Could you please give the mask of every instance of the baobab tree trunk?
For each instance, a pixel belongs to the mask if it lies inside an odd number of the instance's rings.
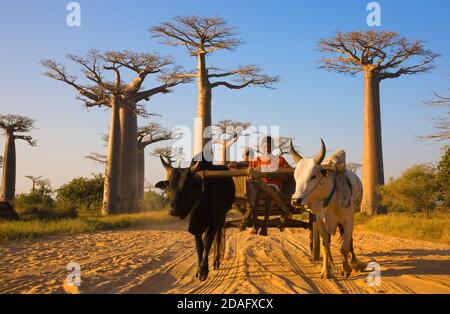
[[[121,210],[121,187],[120,183],[121,179],[121,157],[120,155],[121,151],[120,146],[121,148],[120,108],[120,104],[116,97],[112,95],[111,100],[111,116],[109,133],[105,180],[104,181],[104,193],[103,198],[102,213],[106,215],[119,213]]]
[[[235,138],[231,138],[233,139],[224,140],[220,141],[219,156],[218,164],[221,165],[227,166],[229,162],[230,157],[229,150],[230,152],[230,147],[238,140]]]
[[[13,132],[6,130],[6,136],[4,154],[3,166],[2,187],[2,201],[9,202],[12,206],[15,198],[16,168],[16,159],[15,138]]]
[[[208,73],[206,68],[205,53],[200,51],[197,56],[198,60],[197,78],[198,82],[198,107],[196,115],[195,123],[194,142],[194,156],[200,153],[203,149],[206,144],[211,140],[210,130],[207,134],[203,134],[205,129],[211,126],[211,102],[212,96],[211,85],[208,78]]]
[[[364,132],[363,155],[362,167],[363,185],[363,197],[361,210],[369,214],[379,213],[379,197],[376,191],[376,186],[384,183],[383,159],[382,148],[381,127],[380,104],[380,79],[375,75],[369,71],[365,71],[364,86]]]
[[[138,144],[138,180],[139,196],[139,200],[142,200],[144,197],[144,192],[145,172],[145,149],[142,144]]]
[[[121,141],[121,195],[122,209],[126,212],[133,212],[137,211],[137,201],[139,193],[138,190],[138,149],[137,132],[138,128],[137,123],[137,115],[127,104],[123,104],[120,109]]]
[[[227,154],[228,146],[226,142],[221,142],[223,143],[220,143],[219,153],[219,157],[218,164],[220,165],[227,166],[228,162],[227,161]]]

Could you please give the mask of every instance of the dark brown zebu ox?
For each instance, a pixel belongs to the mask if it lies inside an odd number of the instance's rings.
[[[201,178],[196,172],[203,170],[229,170],[224,166],[214,165],[210,162],[204,160],[191,162],[191,166],[187,168],[174,168],[161,157],[161,161],[167,172],[167,180],[158,182],[155,187],[167,190],[170,201],[170,209],[169,214],[183,219],[189,215],[189,226],[188,231],[195,236],[196,246],[198,257],[198,270],[196,276],[202,281],[206,280],[208,273],[208,256],[214,240],[215,242],[214,262],[213,265],[214,269],[218,269],[220,264],[222,240],[226,215],[231,208],[235,198],[235,186],[232,177],[216,178]]]

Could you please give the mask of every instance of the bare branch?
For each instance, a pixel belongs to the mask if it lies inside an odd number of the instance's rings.
[[[106,164],[107,159],[106,155],[104,155],[97,153],[92,152],[88,155],[84,157],[90,160],[94,161],[101,164]]]
[[[256,65],[247,65],[231,71],[220,73],[215,73],[209,74],[209,78],[220,77],[232,77],[232,83],[226,81],[222,81],[212,82],[211,85],[212,88],[220,86],[224,86],[231,89],[241,89],[251,85],[255,86],[259,86],[267,88],[274,88],[274,86],[279,80],[278,76],[273,77],[266,74]]]
[[[438,119],[433,119],[433,125],[437,132],[428,135],[418,136],[419,139],[427,140],[446,141],[450,140],[450,97],[442,96],[436,93],[434,93],[436,97],[434,100],[423,102],[430,107],[447,109],[446,116]]]
[[[171,140],[179,137],[178,134],[168,129],[163,127],[157,123],[151,123],[147,125],[139,128],[138,133],[138,142],[141,147],[144,148],[149,145],[162,141]]]

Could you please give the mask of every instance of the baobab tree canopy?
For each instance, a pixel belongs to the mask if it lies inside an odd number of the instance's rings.
[[[27,133],[31,131],[34,127],[34,120],[25,116],[15,115],[9,114],[7,115],[0,115],[0,128],[3,132],[7,134],[9,133],[14,134],[15,139],[19,139],[23,140],[27,142],[33,146],[37,143],[31,136],[17,133]]]
[[[368,69],[375,74],[379,79],[392,78],[398,77],[405,74],[414,74],[422,72],[427,72],[433,68],[433,61],[438,55],[424,48],[424,42],[420,40],[410,40],[400,36],[397,32],[383,31],[359,31],[345,33],[337,32],[334,37],[319,40],[319,50],[329,56],[321,59],[320,62],[322,68],[332,71],[354,75],[360,72]]]
[[[164,39],[161,43],[172,46],[182,46],[186,47],[193,57],[197,54],[199,50],[206,54],[222,49],[231,50],[242,44],[241,40],[235,37],[237,34],[234,27],[227,25],[226,21],[222,18],[217,16],[213,17],[185,16],[177,16],[173,18],[174,22],[165,22],[151,28],[150,30],[154,35],[154,37],[161,37]]]

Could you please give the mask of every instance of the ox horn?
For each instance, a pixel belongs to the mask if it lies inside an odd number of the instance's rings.
[[[162,164],[166,171],[170,171],[172,168],[172,167],[169,160],[169,163],[164,160],[163,156],[160,155],[160,159]]]
[[[319,154],[314,157],[314,162],[319,165],[321,164],[325,157],[326,151],[326,147],[324,142],[321,138],[321,150]]]
[[[201,163],[200,161],[196,161],[190,168],[190,170],[194,173],[198,172],[200,169]]]
[[[293,145],[293,143],[291,140],[290,145],[290,154],[292,157],[295,163],[297,163],[304,158],[295,150],[295,149]]]

